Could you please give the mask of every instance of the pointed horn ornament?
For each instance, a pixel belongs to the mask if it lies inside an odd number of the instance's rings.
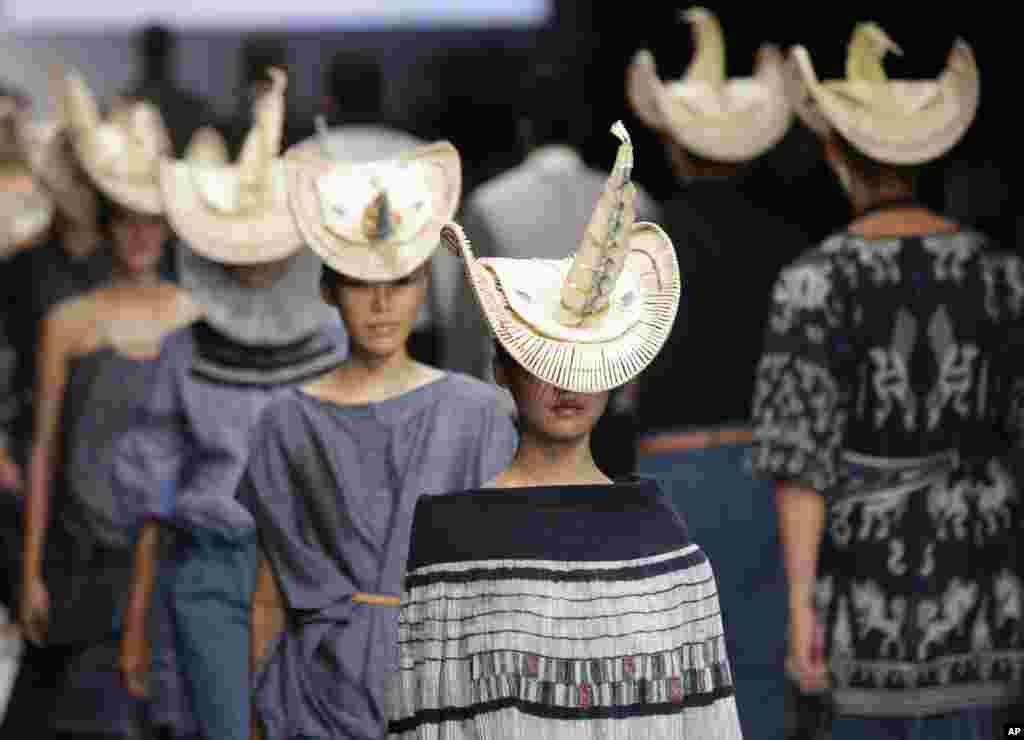
[[[272,160],[279,155],[284,123],[284,94],[287,84],[287,78],[284,72],[276,68],[269,68],[268,73],[272,84],[254,103],[254,122],[243,143],[238,162],[239,176],[243,191],[243,207],[255,206],[269,186]]]
[[[206,126],[196,131],[193,135],[185,152],[184,159],[197,164],[224,165],[230,160],[226,144],[221,134],[214,127]]]
[[[846,68],[847,79],[869,82],[886,82],[888,78],[883,65],[884,56],[890,52],[902,56],[902,50],[876,22],[865,22],[856,25],[848,45]]]
[[[620,120],[610,130],[621,142],[613,169],[562,287],[561,299],[565,314],[563,323],[569,326],[579,326],[590,316],[608,307],[609,298],[622,271],[628,249],[628,238],[635,218],[634,205],[635,187],[631,181],[633,162],[633,147],[627,131]]]
[[[330,145],[329,132],[325,117],[322,114],[315,117],[315,123],[317,139],[323,155],[329,158],[333,156]]]
[[[73,70],[61,70],[56,74],[60,74],[57,98],[60,112],[65,124],[73,131],[93,130],[99,126],[101,121],[97,103],[88,86],[79,73]]]
[[[694,56],[683,78],[687,82],[702,82],[718,89],[724,84],[726,71],[726,57],[724,37],[721,27],[715,15],[703,7],[695,7],[684,12],[681,18],[692,26],[695,47]]]

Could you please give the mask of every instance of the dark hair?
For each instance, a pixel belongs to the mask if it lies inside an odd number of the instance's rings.
[[[533,146],[541,146],[558,144],[579,145],[578,127],[576,119],[580,106],[570,78],[567,64],[559,60],[538,59],[528,62],[526,70],[521,80],[523,95],[526,101],[525,120],[528,126],[530,142],[525,142]]]
[[[382,113],[384,98],[384,81],[381,66],[377,58],[369,53],[353,51],[340,51],[334,55],[329,66],[325,83],[327,93],[337,105],[339,117],[343,119],[353,116],[378,116]]]
[[[870,157],[860,151],[841,135],[836,134],[834,138],[843,157],[852,167],[871,183],[877,183],[888,177],[896,178],[913,188],[927,165],[895,165],[881,162]]]
[[[125,209],[119,205],[102,191],[100,188],[94,188],[97,195],[97,200],[96,223],[100,233],[109,239],[112,235],[111,231],[113,223],[117,215]]]
[[[493,338],[494,357],[494,361],[505,369],[509,369],[517,364],[516,362],[497,338]]]
[[[320,279],[320,290],[329,294],[333,295],[338,285],[345,281],[345,277],[325,264],[322,268]]]

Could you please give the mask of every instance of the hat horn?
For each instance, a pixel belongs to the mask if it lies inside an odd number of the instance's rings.
[[[184,159],[197,164],[222,165],[226,164],[229,160],[228,150],[223,137],[217,129],[209,126],[204,126],[197,130],[191,138],[185,152]]]
[[[695,48],[694,57],[690,63],[683,78],[687,82],[703,82],[715,88],[721,87],[725,83],[726,57],[724,37],[721,26],[714,14],[704,7],[696,7],[683,12],[681,18],[692,26]]]
[[[59,83],[58,92],[56,96],[61,115],[65,124],[73,131],[92,130],[100,126],[100,117],[97,103],[88,86],[78,72],[73,70],[66,71],[56,68],[54,73]]]
[[[848,80],[857,80],[869,82],[887,82],[887,77],[883,64],[884,56],[890,52],[902,56],[902,50],[876,22],[862,22],[855,27],[848,46],[846,65],[846,75]]]
[[[568,326],[579,326],[590,316],[607,307],[612,290],[623,269],[626,256],[629,233],[635,217],[633,203],[635,188],[631,181],[633,162],[633,147],[625,126],[619,121],[613,125],[611,131],[621,142],[614,166],[562,287],[561,298],[564,314],[562,323]]]
[[[243,144],[238,163],[241,183],[247,188],[261,191],[268,185],[271,161],[279,155],[283,131],[284,115],[284,95],[287,84],[287,76],[281,69],[269,68],[268,73],[271,80],[271,87],[259,97],[254,106],[254,122]]]

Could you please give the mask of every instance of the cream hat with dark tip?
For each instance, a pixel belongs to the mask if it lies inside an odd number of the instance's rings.
[[[566,391],[598,393],[623,385],[642,372],[658,353],[668,337],[680,303],[681,283],[675,250],[667,234],[654,223],[634,223],[633,148],[625,127],[619,122],[611,129],[622,141],[613,171],[575,254],[559,259],[476,258],[464,233],[457,224],[448,224],[440,231],[444,245],[463,259],[467,276],[493,334],[513,358],[533,375]]]
[[[783,56],[775,46],[765,44],[758,50],[754,75],[748,78],[726,79],[726,59],[723,32],[715,15],[705,8],[696,7],[682,14],[693,30],[695,54],[682,79],[664,82],[659,78],[653,55],[645,49],[637,53],[627,72],[627,97],[636,115],[649,126],[670,136],[684,148],[703,158],[723,162],[740,162],[750,160],[768,151],[782,139],[792,123],[792,109],[786,94]]]
[[[971,47],[960,38],[955,41],[943,72],[934,80],[889,80],[884,70],[883,59],[888,52],[902,54],[901,50],[877,23],[865,22],[856,26],[848,43],[845,80],[819,81],[807,50],[802,46],[794,47],[790,54],[790,93],[797,113],[807,126],[821,133],[834,130],[863,154],[880,162],[897,165],[922,164],[940,157],[960,140],[973,122],[980,102],[980,76]]]

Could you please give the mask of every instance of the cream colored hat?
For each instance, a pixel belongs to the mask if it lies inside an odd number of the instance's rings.
[[[16,253],[37,243],[45,234],[52,223],[57,207],[51,195],[35,175],[30,166],[30,150],[37,143],[27,138],[28,126],[17,103],[9,98],[0,98],[0,259],[8,259]]]
[[[782,139],[792,122],[792,110],[785,91],[784,61],[781,52],[773,45],[764,45],[758,50],[753,78],[725,79],[726,59],[723,32],[717,19],[708,9],[697,7],[684,12],[683,18],[690,23],[694,33],[695,55],[681,79],[667,83],[659,79],[653,55],[645,49],[637,53],[627,72],[627,97],[637,116],[652,128],[670,135],[684,148],[703,158],[724,162],[738,162],[750,160],[768,151]]]
[[[565,390],[596,394],[623,385],[639,374],[654,359],[668,337],[679,306],[681,285],[678,263],[672,243],[662,229],[652,223],[634,223],[635,186],[630,182],[634,153],[625,127],[619,122],[611,129],[622,141],[613,170],[576,254],[562,259],[476,258],[460,226],[449,223],[441,230],[443,244],[463,258],[468,278],[493,334],[512,357],[534,376]]]
[[[272,85],[255,103],[253,125],[244,141],[238,161],[234,164],[227,162],[227,150],[218,134],[211,129],[200,130],[192,139],[184,160],[164,160],[161,167],[161,182],[168,219],[177,234],[197,252],[221,264],[258,264],[281,260],[298,252],[304,245],[289,208],[285,164],[279,155],[284,123],[284,95],[287,84],[286,74],[277,68],[269,70]]]
[[[946,68],[937,79],[928,81],[888,80],[882,61],[887,52],[903,53],[882,28],[872,21],[856,25],[848,46],[845,80],[818,82],[807,49],[799,45],[791,51],[791,76],[796,78],[789,88],[798,114],[807,126],[819,132],[834,129],[862,153],[877,161],[898,165],[922,164],[935,159],[947,152],[962,138],[974,120],[980,100],[980,77],[971,46],[957,38],[948,57]]]
[[[163,213],[163,203],[159,183],[159,160],[172,153],[171,141],[159,110],[147,101],[117,99],[106,121],[101,119],[96,101],[87,85],[77,72],[69,71],[63,75],[63,89],[59,100],[62,116],[70,131],[76,155],[89,176],[101,191],[125,208],[153,215]]]
[[[331,269],[350,277],[369,282],[393,281],[409,275],[426,262],[438,246],[441,227],[453,218],[459,204],[462,184],[461,161],[457,150],[449,142],[436,142],[413,150],[392,160],[366,163],[340,162],[325,152],[315,158],[307,145],[295,156],[289,155],[289,197],[296,221],[307,243]]]

